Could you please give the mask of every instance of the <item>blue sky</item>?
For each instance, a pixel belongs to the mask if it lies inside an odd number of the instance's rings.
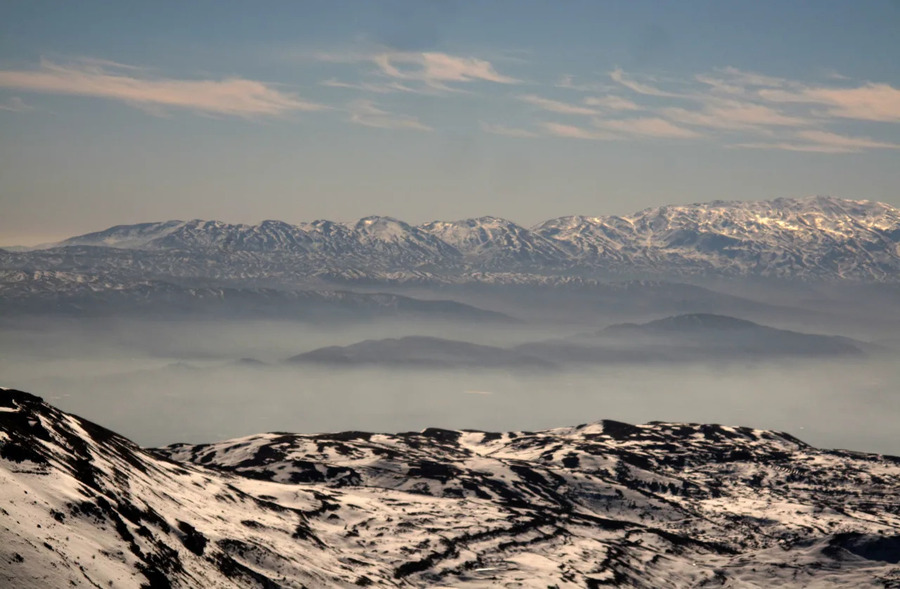
[[[820,194],[900,203],[900,2],[817,1],[801,2],[223,2],[3,2],[0,13],[0,244],[36,243],[115,224],[175,218],[212,218],[243,223],[275,218],[293,222],[323,218],[350,220],[371,214],[391,215],[413,222],[496,214],[526,225],[565,214],[623,214],[662,204]]]

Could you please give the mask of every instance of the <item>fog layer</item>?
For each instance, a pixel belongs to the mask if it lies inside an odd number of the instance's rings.
[[[0,376],[3,386],[20,388],[39,395],[62,408],[102,424],[145,445],[218,440],[265,431],[317,432],[338,430],[407,431],[431,426],[493,430],[539,429],[609,419],[638,423],[652,420],[725,423],[787,431],[816,446],[900,454],[896,425],[900,412],[900,363],[893,352],[860,359],[607,365],[542,372],[507,370],[399,370],[360,368],[344,369],[283,365],[281,359],[325,345],[344,345],[367,338],[417,334],[464,339],[490,345],[509,345],[572,333],[560,328],[517,326],[484,330],[439,323],[375,323],[332,331],[291,323],[251,322],[217,322],[57,321],[7,322],[0,333]]]

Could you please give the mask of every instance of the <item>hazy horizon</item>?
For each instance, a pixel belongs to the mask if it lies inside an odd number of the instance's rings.
[[[313,433],[340,430],[409,431],[432,427],[516,431],[566,426],[605,419],[644,423],[652,420],[719,423],[785,431],[815,445],[900,455],[891,424],[898,413],[896,348],[870,357],[703,360],[634,364],[574,365],[555,370],[438,368],[429,370],[372,366],[345,367],[283,364],[287,357],[327,345],[347,345],[363,339],[421,334],[501,346],[584,333],[588,326],[529,324],[500,328],[450,322],[388,321],[330,326],[287,322],[256,321],[38,320],[21,319],[6,323],[0,334],[0,369],[6,386],[19,388],[146,445],[213,441],[270,431]],[[245,357],[266,362],[261,365],[239,362]]]

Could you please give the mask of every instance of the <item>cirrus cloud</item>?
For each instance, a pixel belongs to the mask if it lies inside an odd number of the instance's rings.
[[[473,57],[465,57],[436,52],[386,52],[373,55],[369,58],[380,70],[382,74],[395,79],[418,81],[430,86],[444,90],[449,90],[448,83],[462,83],[484,81],[502,84],[519,84],[520,80],[498,73],[489,61]]]
[[[630,100],[614,95],[610,94],[602,96],[591,96],[587,97],[582,101],[586,105],[596,107],[607,110],[620,111],[629,111],[642,110],[642,107]]]
[[[615,68],[609,75],[612,80],[635,93],[643,95],[662,97],[680,97],[680,94],[664,90],[650,84],[644,83],[636,80],[632,77],[628,75],[620,68]]]
[[[578,124],[538,121],[532,122],[546,134],[561,137],[629,141],[654,138],[713,141],[729,147],[832,153],[853,153],[876,149],[897,149],[899,144],[886,138],[898,129],[884,126],[876,131],[885,138],[866,137],[859,131],[846,134],[834,132],[836,126],[846,127],[848,121],[900,123],[900,90],[888,84],[869,82],[855,85],[846,77],[831,74],[826,81],[814,84],[726,67],[688,78],[670,79],[657,76],[635,76],[618,68],[607,74],[619,87],[619,91],[606,89],[601,95],[585,97],[578,102],[566,102],[532,94],[520,95],[517,99],[552,113],[585,117],[590,123]],[[603,83],[575,83],[572,75],[566,75],[553,85],[563,90],[600,91]],[[620,94],[630,91],[628,99]]]
[[[540,125],[545,132],[551,135],[559,137],[588,140],[599,140],[608,141],[620,139],[620,137],[612,133],[571,125],[552,122],[545,122]]]
[[[350,114],[350,122],[365,126],[386,129],[404,129],[420,131],[432,131],[432,128],[420,122],[416,117],[394,114],[381,109],[369,100],[357,100],[350,104],[348,110]]]
[[[679,126],[659,117],[642,117],[638,118],[618,119],[594,119],[594,126],[630,135],[661,138],[698,138],[702,135],[695,131]]]
[[[827,114],[837,117],[869,121],[889,122],[900,123],[900,89],[884,84],[868,83],[862,86],[847,88],[807,87],[798,90],[766,89],[759,90],[759,96],[765,100],[772,102],[817,104],[827,106]]]
[[[245,117],[277,116],[296,111],[320,111],[329,107],[304,100],[292,93],[280,90],[273,85],[258,81],[235,77],[218,80],[169,78],[149,75],[147,71],[140,68],[105,61],[83,60],[68,64],[60,64],[43,59],[38,68],[22,70],[0,70],[0,87],[36,93],[95,97],[119,101],[145,109],[176,108],[211,114]]]
[[[659,112],[672,121],[688,125],[718,129],[741,130],[764,130],[770,127],[800,127],[809,125],[810,121],[806,118],[795,116],[790,116],[768,106],[746,102],[711,100],[699,110],[674,107],[662,108]]]
[[[359,52],[316,53],[313,57],[318,61],[329,63],[376,66],[356,73],[365,76],[377,76],[389,82],[373,82],[369,80],[358,82],[344,82],[331,79],[321,83],[326,86],[349,88],[377,93],[412,92],[425,94],[460,93],[465,92],[458,85],[476,82],[486,82],[510,85],[523,83],[519,79],[499,73],[490,61],[477,57],[456,55],[440,52],[399,51],[383,48],[375,51]]]
[[[848,153],[858,153],[870,149],[900,149],[900,144],[875,140],[867,137],[861,137],[847,136],[829,132],[809,130],[797,132],[787,141],[737,144],[733,147],[760,149],[770,149],[790,151],[825,153],[835,154]]]
[[[532,138],[539,137],[539,134],[525,129],[512,127],[496,124],[489,124],[482,121],[480,124],[482,131],[492,134],[518,138]]]
[[[589,107],[564,102],[550,99],[534,95],[522,95],[517,97],[521,101],[551,112],[560,114],[583,115],[595,115],[599,114],[597,110]]]
[[[0,102],[0,110],[12,112],[24,112],[32,110],[34,108],[24,102],[20,97],[14,96],[4,102]]]

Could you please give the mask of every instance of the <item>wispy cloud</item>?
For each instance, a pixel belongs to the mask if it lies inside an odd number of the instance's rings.
[[[384,52],[370,57],[371,61],[379,68],[382,74],[395,79],[418,81],[435,88],[450,90],[449,83],[464,83],[483,81],[501,84],[519,84],[520,80],[499,73],[489,61],[473,57],[465,57],[436,52]]]
[[[574,75],[570,74],[563,74],[558,79],[554,86],[558,88],[581,92],[600,93],[606,93],[612,90],[614,86],[606,83],[592,82],[587,83],[578,81]]]
[[[392,80],[384,82],[347,82],[334,78],[323,81],[319,83],[321,86],[346,89],[377,94],[385,94],[402,93],[426,95],[436,96],[442,93],[441,91],[427,86],[414,87],[410,85],[397,81]]]
[[[676,79],[624,71],[621,67],[593,79],[564,75],[550,82],[544,90],[524,91],[517,86],[526,83],[482,58],[431,51],[398,51],[380,48],[358,53],[316,54],[309,59],[334,64],[330,77],[319,82],[318,94],[340,94],[328,88],[359,92],[361,98],[342,108],[304,99],[283,85],[243,78],[180,78],[142,67],[93,58],[64,62],[45,60],[28,69],[0,69],[0,88],[23,96],[0,101],[0,111],[30,111],[30,93],[94,97],[121,102],[151,113],[165,114],[176,109],[205,114],[250,118],[287,116],[291,113],[328,110],[346,115],[347,122],[385,129],[434,130],[407,108],[421,108],[421,101],[397,101],[401,94],[425,94],[442,101],[498,100],[521,115],[515,127],[472,120],[483,132],[521,138],[549,136],[606,141],[634,141],[669,139],[715,142],[723,146],[828,153],[850,153],[876,149],[897,149],[897,133],[900,122],[900,89],[886,83],[854,81],[838,75],[819,75],[814,83],[725,67]],[[481,95],[476,91],[488,84],[509,86],[514,91]],[[878,127],[864,127],[863,122],[883,123]],[[496,60],[505,71],[508,64]]]
[[[246,117],[277,116],[296,111],[312,111],[325,110],[326,106],[304,100],[292,93],[280,90],[273,85],[258,81],[235,77],[218,80],[169,78],[151,75],[141,68],[97,60],[83,60],[67,64],[59,64],[43,59],[37,69],[23,70],[0,70],[0,87],[30,92],[64,95],[87,96],[115,100],[146,109],[176,108],[211,114]]]
[[[404,129],[420,131],[432,131],[432,128],[420,122],[416,117],[391,113],[381,109],[369,100],[358,100],[350,103],[348,109],[350,116],[350,122],[370,127],[389,129]]]
[[[592,118],[589,125],[577,125],[545,121],[538,124],[544,135],[574,139],[604,141],[627,141],[640,138],[681,139],[694,139],[702,136],[697,132],[677,126],[663,119],[648,117],[647,118],[613,119]]]
[[[725,147],[844,153],[874,149],[893,149],[893,143],[884,139],[836,133],[838,123],[844,119],[900,123],[900,90],[887,84],[854,84],[844,76],[820,75],[817,84],[728,67],[723,67],[680,78],[626,71],[621,67],[594,78],[563,73],[550,82],[550,90],[513,93],[508,96],[520,104],[521,123],[512,127],[481,121],[482,132],[517,137],[549,136],[602,141],[638,141],[662,139],[717,143]],[[499,70],[488,60],[436,52],[406,52],[378,50],[355,55],[343,54],[321,56],[325,60],[344,63],[370,64],[356,81],[328,80],[322,84],[385,95],[406,91],[443,95],[449,100],[454,93],[464,93],[473,82],[512,85],[525,83]],[[568,119],[552,120],[551,115],[562,115]]]
[[[811,125],[811,121],[806,118],[795,116],[790,116],[768,106],[747,102],[710,100],[702,108],[693,110],[677,107],[660,108],[658,112],[670,120],[682,124],[717,129],[766,131],[770,127],[799,127]]]
[[[630,135],[660,138],[698,138],[702,135],[695,131],[674,124],[662,118],[654,117],[643,117],[641,118],[617,119],[595,119],[594,123],[596,127]]]
[[[499,73],[490,61],[476,57],[455,55],[439,52],[419,52],[381,50],[368,53],[317,53],[314,57],[319,61],[348,64],[367,64],[374,65],[374,69],[365,73],[391,79],[394,84],[398,81],[413,83],[423,88],[406,85],[402,88],[392,88],[401,91],[417,91],[426,90],[444,92],[463,92],[459,85],[477,82],[487,82],[499,84],[520,84],[521,80]],[[359,90],[382,91],[393,87],[388,84],[360,85],[352,83],[339,84],[343,87],[354,87]],[[332,81],[325,81],[332,86],[336,84]]]
[[[386,94],[398,91],[397,89],[386,84],[381,84],[362,82],[349,82],[341,81],[334,78],[319,82],[321,86],[336,88],[348,89],[381,94]]]
[[[729,67],[717,70],[714,74],[697,76],[698,80],[714,88],[734,94],[739,94],[768,103],[791,103],[803,105],[820,105],[828,108],[823,114],[828,116],[868,121],[891,122],[900,122],[900,90],[888,84],[870,82],[857,86],[848,86],[850,79],[832,71],[827,75],[828,79],[843,85],[837,86],[813,85],[793,80],[744,71]]]
[[[525,129],[504,126],[502,125],[492,124],[486,123],[482,121],[480,124],[482,130],[487,133],[518,138],[534,138],[539,136],[539,134]]]
[[[866,148],[882,148],[895,149],[900,148],[900,144],[878,141],[863,137],[851,137],[829,132],[812,130],[798,132],[797,136],[803,139],[823,145],[831,145],[840,147],[861,149]]]
[[[622,86],[638,94],[645,95],[663,97],[678,97],[682,95],[667,91],[656,87],[650,84],[641,82],[628,75],[621,68],[617,68],[609,74],[611,79]]]
[[[773,142],[769,143],[763,142],[757,143],[738,143],[728,146],[734,148],[768,150],[775,150],[801,152],[806,152],[832,154],[858,153],[858,149],[849,149],[833,146],[809,143]]]
[[[547,111],[561,114],[587,116],[599,116],[605,111],[632,111],[643,110],[641,106],[630,100],[615,95],[597,96],[587,96],[579,103],[573,103],[551,99],[532,94],[518,96],[516,99]]]
[[[589,107],[564,102],[545,98],[531,94],[518,96],[519,100],[547,111],[561,114],[582,115],[590,116],[599,114],[597,110]]]
[[[548,134],[579,139],[599,139],[637,140],[641,138],[670,138],[718,141],[724,146],[829,153],[848,153],[874,149],[896,149],[896,143],[875,138],[846,135],[833,132],[832,127],[842,120],[871,121],[900,124],[900,90],[888,84],[867,83],[854,85],[846,77],[829,75],[824,83],[815,84],[726,67],[678,80],[649,76],[634,76],[617,67],[608,76],[623,92],[630,92],[627,99],[619,92],[607,90],[573,104],[531,95],[517,97],[552,113],[591,116],[591,125],[568,125],[549,123],[540,125]],[[597,85],[575,83],[573,76],[563,76],[553,86],[582,91]]]
[[[763,87],[786,87],[796,85],[796,82],[783,78],[766,75],[754,72],[748,72],[731,67],[718,68],[711,73],[705,74],[698,74],[695,79],[711,87],[724,90],[728,93],[744,93],[749,89]]]
[[[13,96],[4,102],[0,102],[0,111],[19,112],[24,112],[33,110],[33,107],[24,102],[20,97]]]
[[[857,153],[871,149],[900,149],[900,144],[880,141],[865,137],[852,137],[824,131],[809,130],[797,132],[790,141],[751,143],[736,144],[735,147],[823,153]]]
[[[900,122],[900,90],[889,85],[868,83],[862,86],[846,88],[807,87],[798,90],[764,89],[759,91],[760,97],[771,102],[816,104],[827,107],[827,114],[836,117],[869,121],[890,122],[895,123]]]
[[[606,110],[621,111],[632,111],[641,110],[644,108],[632,101],[615,95],[607,95],[605,96],[593,96],[587,97],[582,101],[586,105],[596,107]]]
[[[621,137],[615,134],[596,129],[552,122],[545,122],[541,124],[542,129],[549,135],[560,137],[587,140],[599,140],[608,141],[620,139]]]

